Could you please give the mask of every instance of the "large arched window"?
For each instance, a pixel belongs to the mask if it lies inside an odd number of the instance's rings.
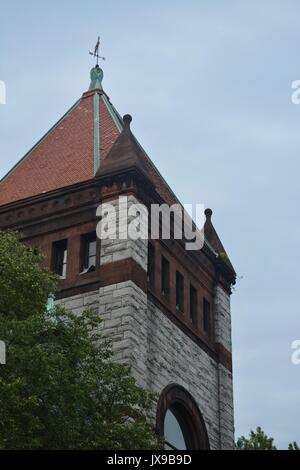
[[[159,399],[157,411],[157,432],[162,436],[164,436],[166,449],[191,450],[200,450],[209,449],[209,443],[206,429],[204,421],[200,411],[193,397],[182,387],[175,384],[171,384],[164,389]]]

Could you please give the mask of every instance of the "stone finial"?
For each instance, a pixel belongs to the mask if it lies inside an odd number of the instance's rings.
[[[130,129],[130,124],[132,120],[132,116],[128,114],[126,114],[123,116],[124,128],[126,129]]]
[[[205,212],[206,219],[207,221],[211,221],[211,219],[213,212],[210,208],[206,208],[208,209],[205,209],[204,214]]]

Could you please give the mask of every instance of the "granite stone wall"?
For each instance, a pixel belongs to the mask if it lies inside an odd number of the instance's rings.
[[[211,449],[229,449],[233,447],[234,436],[232,375],[226,368],[216,362],[164,314],[132,280],[102,287],[99,290],[58,301],[67,308],[80,315],[85,308],[90,308],[99,313],[103,321],[102,326],[105,336],[111,339],[114,353],[114,360],[131,366],[133,374],[139,385],[150,391],[160,394],[167,385],[174,383],[182,386],[189,391],[197,403],[202,414],[207,428]],[[101,241],[101,265],[122,259],[133,258],[146,272],[147,268],[147,240],[125,240],[116,238]],[[230,297],[219,285],[215,290],[215,303],[214,307],[215,321],[215,339],[231,352]],[[122,205],[117,217],[118,226],[122,226],[126,216],[126,211]],[[129,205],[139,202],[131,195],[128,200]],[[117,200],[110,203],[116,206],[120,203]],[[153,419],[157,410],[153,409]]]
[[[218,363],[219,389],[219,403],[220,425],[220,447],[223,449],[229,449],[233,447],[234,441],[234,419],[233,396],[233,382],[232,373],[222,365]],[[215,340],[223,345],[228,351],[232,352],[231,331],[231,319],[230,298],[229,294],[225,292],[221,286],[216,286],[214,296],[215,331]]]
[[[171,383],[176,383],[182,386],[192,394],[202,413],[205,421],[212,449],[231,448],[233,443],[232,377],[230,372],[211,358],[194,342],[188,337],[172,322],[148,299],[146,294],[131,281],[121,283],[103,287],[96,291],[86,294],[76,296],[60,301],[67,308],[78,314],[82,313],[84,308],[91,308],[99,313],[103,321],[102,326],[106,337],[111,338],[114,355],[114,360],[131,366],[133,374],[139,384],[146,389],[160,394],[165,387]]]

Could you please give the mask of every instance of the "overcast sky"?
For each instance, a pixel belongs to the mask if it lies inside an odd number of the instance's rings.
[[[291,82],[300,78],[300,4],[297,0],[193,1],[160,0],[92,1],[18,1],[1,2],[0,51],[0,77],[7,85],[7,105],[0,105],[0,179],[81,95],[89,86],[89,71],[93,63],[87,51],[93,47],[98,33],[102,38],[102,54],[108,59],[103,64],[105,89],[119,112],[132,114],[134,133],[170,185],[183,203],[203,203],[214,210],[213,222],[238,273],[238,279],[232,302],[236,437],[259,425],[284,449],[291,440],[300,441],[300,367],[291,364],[291,341],[300,339],[299,270],[299,193],[300,107],[291,103]]]

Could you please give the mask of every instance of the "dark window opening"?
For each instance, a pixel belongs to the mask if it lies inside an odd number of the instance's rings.
[[[162,295],[168,296],[169,295],[170,285],[170,268],[169,261],[163,256],[162,255],[161,262],[161,291]]]
[[[59,275],[62,279],[66,278],[67,266],[67,240],[61,240],[63,241],[55,242],[54,245],[54,269],[55,273]]]
[[[155,276],[154,278],[155,272],[155,249],[153,244],[149,242],[148,247],[148,271],[147,275],[150,286],[154,287],[154,282]]]
[[[209,335],[211,334],[211,309],[210,304],[204,297],[203,302],[203,329],[206,334]]]
[[[96,233],[90,233],[92,234],[84,235],[82,238],[82,259],[81,274],[83,274],[89,272],[95,271],[96,267],[97,242]]]
[[[183,313],[184,310],[184,279],[182,275],[177,271],[176,274],[176,309]]]
[[[191,284],[190,287],[190,318],[191,322],[195,325],[197,324],[197,291]]]

